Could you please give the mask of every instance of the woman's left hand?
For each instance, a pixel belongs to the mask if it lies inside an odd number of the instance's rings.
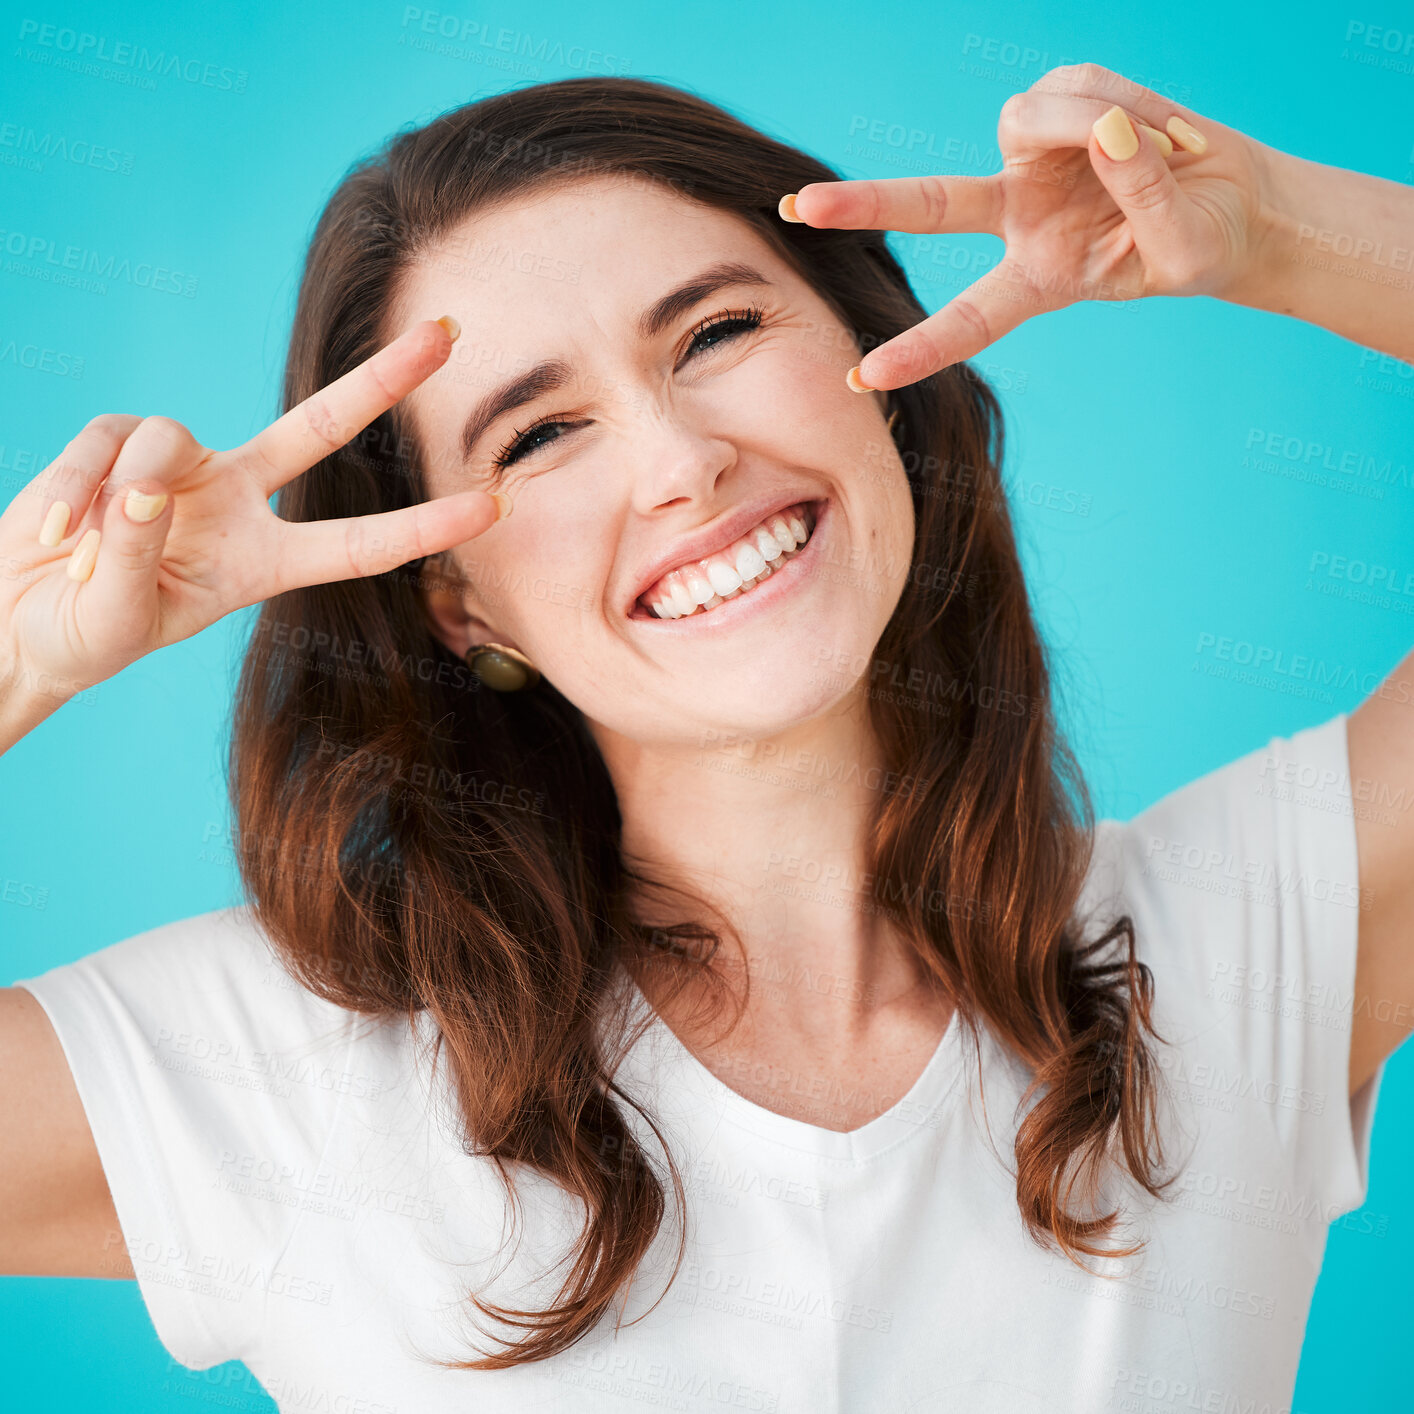
[[[948,176],[810,183],[795,194],[794,216],[810,226],[929,233],[991,233],[1006,241],[1006,253],[994,268],[929,318],[869,352],[858,369],[863,383],[880,390],[903,386],[975,354],[1030,317],[1086,299],[1126,300],[1153,295],[1233,296],[1255,269],[1271,226],[1274,150],[1093,63],[1055,68],[1003,105],[997,130],[1003,170],[983,178]],[[1097,119],[1114,156],[1107,156],[1094,129]]]

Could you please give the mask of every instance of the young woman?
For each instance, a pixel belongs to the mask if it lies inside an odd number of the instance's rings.
[[[231,780],[246,905],[168,924],[6,990],[0,1015],[0,1252],[6,1272],[135,1277],[166,1349],[192,1369],[243,1359],[283,1409],[1024,1411],[1276,1407],[1288,1402],[1329,1222],[1361,1205],[1378,1078],[1414,996],[1414,832],[1360,812],[1367,789],[1414,793],[1414,664],[1406,663],[1357,711],[1271,743],[1121,823],[1095,821],[1054,714],[1002,487],[999,405],[963,361],[1028,316],[1081,299],[1204,294],[1309,319],[1400,358],[1414,355],[1410,292],[1341,271],[1317,232],[1390,252],[1414,229],[1408,190],[1285,155],[1091,64],[1054,70],[1003,107],[998,175],[853,183],[689,94],[642,80],[583,78],[493,96],[403,135],[342,182],[315,231],[292,334],[283,417],[237,451],[212,451],[167,418],[97,417],[0,517],[3,745],[10,745],[73,693],[240,607],[261,602],[235,706]],[[885,229],[1001,235],[1007,255],[980,283],[927,319],[883,241]],[[1136,396],[1203,396],[1189,371],[1157,365],[1129,376]]]

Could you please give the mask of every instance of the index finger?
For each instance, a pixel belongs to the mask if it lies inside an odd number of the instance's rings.
[[[1002,207],[1000,173],[980,177],[931,175],[890,179],[869,179],[806,183],[794,196],[793,204],[782,198],[781,216],[817,227],[844,229],[876,229],[926,233],[985,233],[1001,236]]]
[[[346,374],[291,409],[238,450],[235,455],[248,457],[263,472],[267,496],[348,442],[378,416],[387,411],[444,364],[461,329],[449,315],[419,322]]]

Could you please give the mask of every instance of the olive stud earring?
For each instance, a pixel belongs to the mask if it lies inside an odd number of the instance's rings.
[[[540,681],[541,674],[531,660],[514,648],[494,643],[472,645],[465,653],[464,659],[470,672],[489,688],[501,692],[510,692],[532,687]]]

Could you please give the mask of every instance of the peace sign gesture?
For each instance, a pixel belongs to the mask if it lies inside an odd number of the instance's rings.
[[[850,377],[851,386],[891,390],[975,355],[1028,318],[1084,299],[1125,300],[1151,295],[1230,294],[1254,267],[1272,220],[1273,150],[1095,64],[1057,67],[1003,105],[997,130],[1003,170],[985,177],[946,176],[811,183],[781,201],[781,216],[817,227],[940,233],[991,233],[1006,241],[1006,254],[992,270],[926,320],[868,353]]]
[[[412,559],[440,552],[480,534],[500,517],[507,499],[469,490],[381,514],[303,523],[282,521],[267,504],[274,492],[356,435],[444,364],[459,330],[453,320],[421,322],[233,451],[204,448],[181,424],[166,418],[111,415],[94,418],[0,515],[0,687],[60,699],[111,676],[139,657],[193,634],[236,609],[301,586],[382,573]]]

